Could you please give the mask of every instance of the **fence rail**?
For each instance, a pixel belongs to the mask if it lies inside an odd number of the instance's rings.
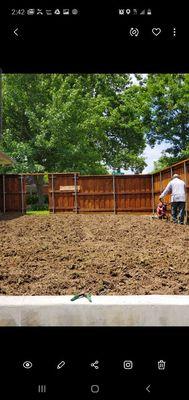
[[[178,173],[186,183],[187,200],[186,203],[186,216],[188,219],[189,203],[189,159],[188,159],[153,174],[139,175],[103,175],[85,176],[78,173],[54,173],[48,174],[49,183],[46,186],[46,193],[48,187],[49,203],[49,209],[51,213],[62,212],[74,212],[78,213],[85,212],[114,212],[112,213],[126,212],[149,213],[154,212],[159,199],[160,194],[170,180],[173,174]],[[0,208],[1,212],[18,211],[24,213],[26,210],[26,178],[29,174],[5,174],[0,176]],[[166,201],[171,200],[168,194]]]

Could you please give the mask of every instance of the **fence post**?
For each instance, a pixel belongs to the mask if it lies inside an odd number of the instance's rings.
[[[24,213],[24,200],[23,185],[23,176],[21,173],[21,211],[23,215]]]
[[[2,83],[2,70],[0,67],[0,140],[3,133],[3,103],[2,86],[3,86]]]
[[[112,178],[113,176],[113,193],[114,207],[114,214],[116,214],[116,198],[115,183],[115,176],[113,173]]]
[[[160,194],[162,191],[162,175],[160,170]]]
[[[75,196],[75,212],[78,213],[78,203],[77,188],[77,175],[78,174],[74,173],[74,180],[75,194],[74,192]]]
[[[51,177],[52,191],[52,208],[54,214],[55,212],[55,203],[54,199],[55,201],[54,196],[54,176],[53,173]]]
[[[185,178],[186,192],[186,202],[185,217],[186,221],[185,222],[187,225],[188,219],[188,202],[187,187],[187,175],[186,162],[184,162],[184,174]]]
[[[151,186],[152,200],[152,209],[153,215],[155,213],[154,198],[154,178],[152,173],[151,178]]]
[[[6,211],[6,199],[5,184],[5,175],[3,175],[3,211],[4,215]]]

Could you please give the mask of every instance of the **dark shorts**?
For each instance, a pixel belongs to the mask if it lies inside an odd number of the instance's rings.
[[[172,202],[171,205],[171,210],[173,221],[174,223],[178,223],[182,224],[184,223],[185,209],[185,202]]]

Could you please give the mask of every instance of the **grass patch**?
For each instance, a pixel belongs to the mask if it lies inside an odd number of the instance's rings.
[[[48,210],[34,211],[28,211],[30,210],[26,211],[26,215],[49,215],[49,211]]]

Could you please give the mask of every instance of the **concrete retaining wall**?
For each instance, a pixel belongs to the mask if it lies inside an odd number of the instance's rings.
[[[189,326],[189,296],[150,296],[93,296],[91,304],[84,298],[71,302],[71,296],[0,296],[0,326]]]

